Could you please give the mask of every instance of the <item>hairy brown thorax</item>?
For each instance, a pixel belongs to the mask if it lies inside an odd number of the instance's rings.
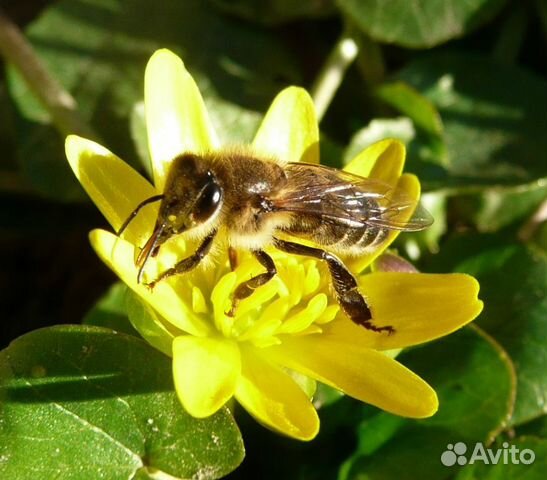
[[[224,204],[222,208],[220,221],[226,228],[230,237],[240,237],[248,235],[259,235],[271,231],[273,223],[283,223],[285,215],[272,209],[270,201],[279,195],[287,185],[287,178],[281,166],[274,161],[262,160],[250,155],[235,152],[227,155],[220,161],[213,158],[211,165],[224,192]]]

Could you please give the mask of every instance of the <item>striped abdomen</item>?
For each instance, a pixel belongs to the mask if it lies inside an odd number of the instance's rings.
[[[335,252],[357,254],[373,249],[387,237],[388,230],[377,227],[369,226],[352,226],[338,219],[332,219],[328,217],[305,215],[300,214],[290,226],[284,229],[288,233],[293,236],[310,240],[318,245],[326,247]]]

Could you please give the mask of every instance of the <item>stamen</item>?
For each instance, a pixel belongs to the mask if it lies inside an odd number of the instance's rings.
[[[288,333],[292,334],[303,330],[307,328],[323,313],[327,306],[328,302],[327,296],[324,293],[320,293],[316,295],[309,301],[307,306],[294,315],[285,320],[279,330],[279,333]]]

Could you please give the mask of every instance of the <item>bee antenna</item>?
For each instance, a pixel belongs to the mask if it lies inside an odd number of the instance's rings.
[[[148,198],[138,204],[136,208],[135,208],[124,222],[116,233],[117,236],[120,236],[142,208],[147,205],[161,200],[165,197],[162,193],[161,195],[156,195]]]
[[[142,280],[142,278],[144,267],[150,256],[155,256],[158,243],[160,237],[165,227],[165,224],[160,224],[162,225],[157,226],[137,257],[136,264],[139,267],[137,277],[137,283],[140,284]]]

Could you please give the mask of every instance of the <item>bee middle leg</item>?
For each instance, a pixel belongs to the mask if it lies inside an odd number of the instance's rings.
[[[350,318],[355,323],[367,329],[377,332],[386,332],[391,335],[396,330],[391,326],[378,327],[372,323],[372,314],[364,298],[358,290],[358,286],[354,277],[345,266],[335,255],[320,249],[288,241],[282,240],[275,238],[274,243],[275,247],[287,253],[308,256],[323,260],[327,263],[331,276],[334,289],[336,293],[338,302],[344,311]]]
[[[230,267],[230,268],[233,272],[237,267],[239,263],[238,258],[238,254],[236,250],[232,247],[228,247],[228,255]]]
[[[225,314],[233,317],[240,301],[248,297],[253,293],[255,289],[265,284],[269,281],[276,275],[277,271],[275,264],[271,257],[262,250],[257,250],[252,252],[262,266],[266,268],[266,272],[253,277],[237,286],[234,293],[232,301],[232,308]]]

